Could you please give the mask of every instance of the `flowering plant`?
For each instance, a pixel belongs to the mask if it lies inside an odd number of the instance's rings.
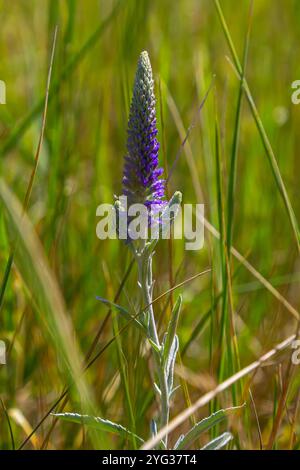
[[[154,84],[151,66],[148,53],[144,51],[140,54],[135,79],[128,123],[127,153],[125,159],[123,177],[123,195],[115,201],[115,207],[117,214],[117,231],[121,232],[124,209],[123,201],[125,196],[128,206],[139,205],[146,207],[146,226],[156,226],[155,237],[147,239],[143,236],[139,239],[133,238],[127,225],[125,229],[126,241],[134,256],[138,269],[138,286],[141,292],[143,304],[138,318],[134,317],[134,324],[143,330],[152,350],[156,379],[153,385],[155,393],[160,404],[160,420],[153,418],[151,422],[151,433],[154,438],[159,429],[165,429],[164,436],[158,443],[158,449],[168,449],[168,426],[172,396],[177,388],[174,384],[174,368],[179,346],[179,340],[176,333],[182,302],[181,294],[175,303],[167,329],[160,339],[153,307],[153,296],[152,259],[159,236],[167,225],[168,229],[175,218],[182,197],[178,190],[170,200],[166,202],[165,187],[165,180],[161,178],[163,171],[159,166],[158,154],[159,146],[157,135]],[[105,431],[114,432],[130,438],[135,442],[144,443],[143,439],[121,425],[101,418],[73,413],[55,414],[64,419],[77,423],[91,425]],[[187,449],[198,439],[199,435],[226,418],[230,409],[220,410],[196,424],[193,428],[184,435],[180,435],[173,449]],[[218,449],[224,447],[232,438],[231,433],[225,432],[206,445],[203,449]],[[100,298],[104,303],[109,302]]]

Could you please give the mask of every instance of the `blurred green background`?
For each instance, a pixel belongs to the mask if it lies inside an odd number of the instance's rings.
[[[1,0],[0,79],[6,82],[7,104],[0,106],[0,153],[1,177],[22,203],[26,194],[41,129],[41,120],[54,32],[58,28],[45,133],[27,213],[40,239],[46,258],[65,303],[65,308],[83,356],[88,352],[101,325],[101,333],[94,353],[98,352],[124,323],[114,311],[106,318],[108,309],[96,300],[97,294],[112,301],[130,263],[129,251],[118,240],[101,241],[96,238],[96,209],[99,203],[113,201],[114,194],[120,195],[128,112],[136,64],[141,50],[149,51],[155,79],[161,160],[167,173],[177,155],[188,128],[194,123],[168,186],[169,195],[176,190],[182,191],[184,202],[205,204],[205,216],[219,231],[221,217],[218,181],[222,180],[225,225],[227,221],[226,198],[240,82],[228,59],[230,54],[214,3],[210,0],[147,1],[77,0]],[[173,417],[217,383],[253,361],[296,330],[296,321],[289,311],[236,260],[232,260],[232,285],[235,326],[239,353],[239,364],[231,360],[229,345],[220,339],[222,309],[229,310],[228,306],[216,301],[223,289],[222,254],[226,251],[207,231],[205,245],[201,251],[185,251],[183,241],[160,242],[154,262],[155,296],[211,266],[212,272],[180,287],[184,300],[179,332],[183,358],[177,369],[177,380],[182,382],[172,408]],[[3,404],[0,414],[0,449],[18,447],[54,403],[66,384],[68,366],[62,363],[59,324],[51,331],[42,307],[35,302],[39,284],[28,270],[27,275],[22,272],[22,248],[9,276],[0,316],[0,336],[9,349],[6,366],[0,365],[0,387]],[[254,0],[246,76],[262,122],[271,143],[296,216],[300,220],[299,177],[299,143],[300,108],[291,102],[291,83],[300,77],[299,44],[300,26],[300,6],[298,0]],[[300,263],[294,235],[248,103],[243,96],[237,159],[232,245],[297,309],[300,305]],[[132,325],[105,350],[84,377],[97,414],[136,429],[146,439],[149,435],[149,420],[157,408],[151,389],[151,363],[141,337]],[[246,408],[230,424],[237,447],[260,448],[256,409],[264,446],[268,444],[283,394],[288,356],[281,356],[236,387],[220,395],[217,402],[196,414],[195,419],[204,416],[217,407],[246,402]],[[95,441],[84,428],[60,422],[51,430],[52,417],[48,417],[27,444],[25,448],[91,448]],[[288,395],[272,448],[297,448],[299,444],[299,371],[295,368],[288,383]],[[249,15],[249,2],[220,1],[238,56],[242,60]],[[13,237],[7,229],[4,206],[1,202],[0,264],[3,277]],[[117,302],[136,311],[136,273],[133,267]],[[101,448],[128,448],[131,444],[105,433],[99,435]],[[162,325],[169,316],[174,294],[157,302],[156,311]],[[85,409],[80,394],[74,390],[65,409],[79,412]],[[219,120],[220,169],[216,166],[215,133],[215,117]],[[197,111],[211,84],[210,91],[201,112]],[[229,337],[230,323],[227,317],[225,328]],[[38,253],[32,250],[31,255],[38,262]]]

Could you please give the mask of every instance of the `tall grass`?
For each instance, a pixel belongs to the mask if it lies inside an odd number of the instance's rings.
[[[300,15],[295,0],[254,2],[249,18],[250,2],[243,2],[238,9],[232,0],[178,0],[175,9],[172,1],[47,1],[47,8],[36,0],[2,3],[2,28],[0,77],[7,85],[7,105],[0,105],[1,202],[0,225],[0,260],[3,295],[0,322],[0,340],[6,341],[7,365],[0,365],[1,408],[0,448],[108,448],[123,449],[141,446],[133,435],[117,435],[56,420],[50,412],[74,411],[105,417],[148,439],[150,419],[158,410],[152,387],[153,364],[137,330],[110,302],[106,305],[96,300],[99,296],[127,309],[133,316],[138,314],[136,291],[137,271],[125,247],[116,241],[99,241],[95,236],[97,204],[113,201],[113,194],[119,194],[131,87],[139,51],[148,49],[155,73],[161,161],[169,175],[167,192],[182,191],[185,202],[205,204],[205,246],[198,252],[184,251],[184,241],[160,242],[153,266],[155,280],[154,298],[161,332],[165,331],[174,303],[173,288],[184,296],[178,332],[181,348],[175,376],[179,388],[171,407],[169,442],[174,445],[175,437],[214,410],[246,403],[219,431],[230,430],[235,438],[232,447],[299,449],[299,374],[290,361],[291,345],[299,324],[299,189],[298,134],[300,108],[291,104],[291,83],[300,76],[297,43]],[[49,92],[47,119],[34,180],[30,184],[41,128],[55,27],[58,31]],[[31,192],[22,215],[22,204],[29,186]],[[196,447],[206,444],[208,435],[202,436]],[[209,265],[210,275],[198,276]]]

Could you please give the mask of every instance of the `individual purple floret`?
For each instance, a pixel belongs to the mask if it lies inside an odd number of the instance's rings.
[[[125,158],[123,177],[123,194],[127,196],[129,205],[136,203],[141,203],[146,205],[150,210],[154,212],[166,203],[163,200],[165,196],[165,181],[160,178],[164,170],[158,166],[158,158],[159,144],[157,138],[156,115],[155,106],[154,85],[149,57],[147,52],[143,51],[140,55],[137,68],[134,85],[129,117],[128,126],[127,154]]]

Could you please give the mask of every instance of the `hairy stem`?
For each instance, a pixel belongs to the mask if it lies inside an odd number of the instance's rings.
[[[168,423],[169,417],[169,396],[167,379],[161,354],[158,352],[161,348],[156,325],[152,303],[153,280],[152,279],[152,255],[150,254],[144,248],[137,256],[139,279],[139,283],[142,293],[144,304],[148,306],[146,313],[146,323],[149,338],[154,345],[151,344],[157,376],[159,381],[161,414],[160,425],[161,428],[165,427]],[[165,446],[167,447],[168,436],[166,434],[164,441]]]

